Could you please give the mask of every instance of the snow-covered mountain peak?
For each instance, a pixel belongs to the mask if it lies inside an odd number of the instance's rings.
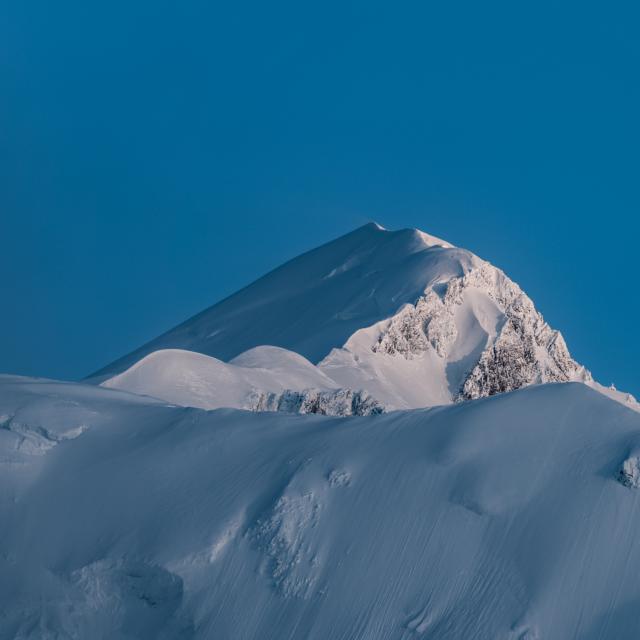
[[[99,372],[98,382],[128,370],[125,380],[138,380],[129,367],[155,351],[176,349],[212,357],[205,369],[229,375],[228,362],[235,371],[264,369],[272,372],[290,370],[289,378],[315,364],[314,376],[326,377],[325,388],[364,391],[389,409],[422,407],[484,397],[538,383],[580,381],[596,386],[586,368],[573,360],[561,334],[547,324],[530,299],[504,272],[472,253],[414,228],[390,231],[373,222],[287,262],[255,282]],[[191,378],[196,360],[179,355],[169,358],[166,353],[163,360],[179,379]],[[151,395],[171,400],[176,394],[151,393],[150,384],[136,385]],[[145,366],[145,374],[153,371],[152,380],[159,380],[158,367]],[[276,392],[265,385],[256,389],[261,393]],[[625,395],[608,390],[606,394],[620,399]],[[164,373],[162,388],[172,382]],[[285,388],[300,391],[302,387],[288,384]]]
[[[472,267],[475,257],[469,252],[433,242],[414,229],[388,231],[373,223],[369,223],[333,241],[294,258],[243,289],[98,372],[103,378],[121,372],[145,355],[159,349],[176,348],[199,352],[227,361],[255,346],[273,345],[297,352],[313,362],[319,362],[335,347],[341,347],[355,331],[391,316],[404,304],[415,302],[429,284],[463,274]]]

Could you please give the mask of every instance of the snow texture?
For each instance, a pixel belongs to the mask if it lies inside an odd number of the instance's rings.
[[[340,238],[293,259],[237,293],[210,308],[97,373],[98,379],[105,379],[125,370],[148,354],[161,349],[180,349],[199,352],[227,362],[254,347],[274,345],[300,354],[316,364],[334,348],[341,347],[355,331],[392,316],[406,303],[414,304],[433,279],[445,280],[462,274],[476,258],[470,253],[414,229],[388,231],[375,224],[368,224]]]
[[[617,482],[620,469],[630,481],[638,478],[640,415],[579,383],[540,385],[471,402],[371,417],[347,417],[183,408],[108,388],[0,375],[0,521],[0,639],[79,639],[106,640],[157,639],[367,640],[540,639],[640,638],[640,585],[634,568],[639,565],[640,494]],[[25,444],[35,434],[48,433],[44,447]]]

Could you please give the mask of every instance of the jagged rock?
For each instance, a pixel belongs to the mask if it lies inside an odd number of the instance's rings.
[[[364,391],[356,391],[349,389],[341,389],[326,391],[314,389],[309,389],[302,391],[285,390],[281,393],[262,392],[258,391],[249,399],[248,408],[253,411],[275,411],[298,414],[317,414],[333,416],[361,416],[378,415],[385,412],[384,407],[374,398]]]
[[[629,456],[623,463],[621,468],[618,473],[618,481],[625,486],[631,488],[640,488],[640,456]]]
[[[494,334],[489,336],[476,361],[472,363],[459,388],[453,392],[454,400],[474,399],[517,389],[534,383],[591,380],[591,375],[587,370],[572,359],[561,334],[549,327],[526,294],[500,270],[485,261],[479,263],[462,276],[453,278],[447,282],[431,285],[414,305],[408,305],[393,318],[372,347],[373,352],[402,356],[409,359],[432,348],[440,358],[447,359],[459,334],[455,320],[456,310],[473,290],[491,298],[501,315]]]
[[[379,338],[377,343],[371,348],[375,352],[391,354],[400,354],[408,358],[415,354],[421,353],[431,347],[442,357],[446,357],[448,349],[458,336],[450,304],[443,302],[434,290],[429,290],[416,302],[415,306],[408,305],[403,311],[393,318],[387,330]]]

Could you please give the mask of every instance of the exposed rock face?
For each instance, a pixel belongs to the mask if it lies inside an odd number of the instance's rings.
[[[636,455],[632,455],[624,461],[618,475],[618,479],[621,484],[630,488],[640,488],[640,458]]]
[[[298,414],[318,414],[332,416],[361,416],[378,415],[385,412],[385,408],[374,398],[364,391],[356,391],[349,389],[340,389],[328,391],[323,391],[315,389],[307,389],[303,391],[286,390],[281,393],[258,392],[249,400],[248,409],[255,411],[277,411]]]
[[[487,333],[486,341],[476,361],[471,364],[460,387],[453,392],[455,400],[475,399],[517,389],[535,383],[591,379],[589,372],[572,359],[561,334],[549,327],[526,294],[500,270],[481,260],[477,267],[471,269],[465,275],[430,286],[413,306],[409,305],[394,317],[372,347],[373,352],[402,356],[409,359],[428,350],[434,350],[441,359],[448,359],[459,334],[456,318],[458,310],[469,297],[480,295],[489,299],[498,310],[498,321]]]
[[[538,334],[533,327],[520,322],[518,318],[508,318],[495,342],[487,348],[463,385],[460,395],[461,399],[474,399],[514,390],[530,384],[545,382],[564,382],[578,378],[584,369],[571,358],[561,335],[544,324]]]
[[[413,306],[408,306],[393,318],[387,330],[378,338],[378,342],[372,346],[372,350],[377,353],[400,354],[408,358],[432,348],[442,357],[446,357],[448,349],[453,343],[457,336],[457,329],[454,321],[453,308],[455,302],[450,294],[451,286],[449,286],[443,301],[433,289],[428,290]]]

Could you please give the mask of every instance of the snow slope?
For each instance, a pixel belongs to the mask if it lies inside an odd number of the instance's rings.
[[[463,274],[475,260],[471,254],[411,228],[390,233],[372,222],[336,240],[293,259],[252,284],[107,367],[97,374],[103,377],[121,372],[148,354],[159,349],[176,348],[199,352],[227,361],[256,346],[275,345],[296,352],[317,363],[334,347],[341,347],[355,331],[391,316],[405,303],[414,303],[432,280],[445,280]]]
[[[543,385],[451,406],[362,418],[337,418],[181,408],[107,388],[0,376],[0,603],[0,639],[254,639],[486,639],[629,640],[639,638],[640,492],[634,489],[640,440],[640,416],[581,384]]]
[[[247,407],[247,389],[269,395],[276,387],[298,390],[308,387],[360,390],[389,409],[419,408],[494,395],[537,383],[581,381],[632,407],[639,408],[632,397],[605,389],[593,381],[588,369],[573,360],[561,334],[548,325],[525,293],[500,270],[469,252],[414,229],[388,231],[372,223],[289,262],[249,286],[96,374],[95,381],[109,380],[106,384],[198,407]],[[176,349],[197,352],[217,358],[216,363],[199,361],[197,374]],[[241,371],[234,366],[268,370],[278,367],[271,387],[257,379],[254,371]],[[300,362],[291,355],[281,362],[279,358],[289,351],[318,364],[312,375],[310,361],[300,370]],[[247,350],[262,348],[260,364],[246,364]],[[300,375],[300,383],[279,384],[283,375],[289,378]],[[281,347],[280,357],[261,344]],[[307,384],[307,379],[321,378],[320,384]],[[225,367],[223,361],[239,357],[231,362],[234,368]],[[292,365],[291,375],[282,373]]]

